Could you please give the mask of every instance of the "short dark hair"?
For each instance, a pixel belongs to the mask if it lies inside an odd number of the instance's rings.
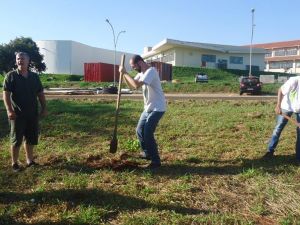
[[[143,58],[139,55],[134,55],[132,58],[133,63],[135,64],[139,62],[139,61],[143,61],[144,62]]]
[[[20,52],[15,52],[15,56],[17,56],[18,55],[28,57],[26,58],[30,59],[30,57],[28,53],[27,52],[19,51]]]

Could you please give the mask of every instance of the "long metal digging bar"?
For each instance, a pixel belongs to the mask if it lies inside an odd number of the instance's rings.
[[[118,121],[119,109],[120,102],[121,96],[121,85],[123,77],[123,73],[120,73],[119,79],[118,94],[116,108],[115,115],[115,119],[114,130],[112,139],[110,143],[110,148],[109,152],[112,153],[116,153],[118,147],[117,130]],[[124,67],[125,56],[124,53],[121,57],[121,66]]]
[[[300,123],[299,123],[294,119],[291,117],[284,114],[281,114],[282,116],[292,122],[292,123],[300,128]]]

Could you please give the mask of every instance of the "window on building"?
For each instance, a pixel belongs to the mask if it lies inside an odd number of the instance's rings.
[[[289,48],[291,49],[286,49],[286,55],[297,55],[297,48]]]
[[[171,54],[165,55],[161,58],[161,62],[165,62],[165,63],[174,61],[174,54],[173,53]]]
[[[287,69],[285,68],[293,68],[293,62],[291,61],[286,61],[285,63],[284,61],[283,68]]]
[[[296,61],[296,68],[300,68],[300,61]]]
[[[267,50],[267,54],[266,52],[265,57],[272,57],[272,51],[271,50]]]
[[[252,73],[254,71],[259,71],[259,66],[255,65],[251,65],[251,69]],[[246,65],[246,70],[250,70],[250,65]]]
[[[217,68],[220,69],[227,69],[228,60],[224,59],[218,59]]]
[[[280,69],[280,62],[270,62],[269,64],[269,68],[272,69]]]
[[[274,51],[274,55],[277,56],[285,56],[285,50],[283,49],[278,49]]]
[[[155,56],[151,58],[150,62],[154,61],[159,62],[165,62],[165,63],[174,61],[174,53],[170,53],[168,54],[160,54]]]
[[[202,62],[211,62],[215,63],[216,61],[216,55],[202,55],[202,59],[201,57]]]
[[[291,61],[282,61],[280,62],[270,62],[269,64],[269,68],[272,69],[284,69],[293,68],[293,62]]]
[[[243,64],[243,57],[231,56],[230,56],[229,60],[230,58],[230,64]]]

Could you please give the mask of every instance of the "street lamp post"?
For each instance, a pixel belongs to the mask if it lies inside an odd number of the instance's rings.
[[[121,31],[117,34],[117,38],[115,35],[115,32],[113,27],[109,20],[108,19],[104,20],[109,24],[112,30],[113,34],[114,50],[114,85],[115,87],[116,76],[116,72],[115,68],[116,64],[116,51],[118,39],[121,33],[125,33],[126,32],[125,30]]]
[[[250,52],[250,61],[249,65],[250,63],[249,68],[249,76],[252,76],[252,44],[253,40],[254,26],[255,26],[254,21],[254,14],[255,10],[253,7],[251,11],[252,13],[252,18],[251,33],[251,37]]]

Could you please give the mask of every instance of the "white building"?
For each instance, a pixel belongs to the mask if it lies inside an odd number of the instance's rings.
[[[249,70],[250,54],[250,48],[243,46],[237,46],[225,45],[202,43],[189,42],[169,39],[165,39],[153,47],[145,47],[142,57],[148,62],[153,61],[157,61],[169,63],[175,66],[200,67],[232,69]],[[266,51],[262,48],[252,48],[252,71],[257,70],[263,71],[265,66],[264,57]]]
[[[255,47],[263,48],[266,50],[265,59],[265,65],[266,63],[265,71],[276,72],[295,73],[300,74],[300,40],[295,40],[291,41],[287,41],[268,43],[252,45]]]
[[[57,74],[69,74],[84,75],[84,63],[96,63],[100,62],[103,63],[114,64],[114,50],[109,50],[90,46],[77,42],[69,40],[45,40],[41,41],[35,41],[40,50],[40,52],[44,57],[44,61],[46,64],[46,73]],[[116,52],[116,65],[120,65],[121,54],[126,54],[125,66],[128,70],[130,68],[129,64],[129,60],[133,55],[132,53]]]

